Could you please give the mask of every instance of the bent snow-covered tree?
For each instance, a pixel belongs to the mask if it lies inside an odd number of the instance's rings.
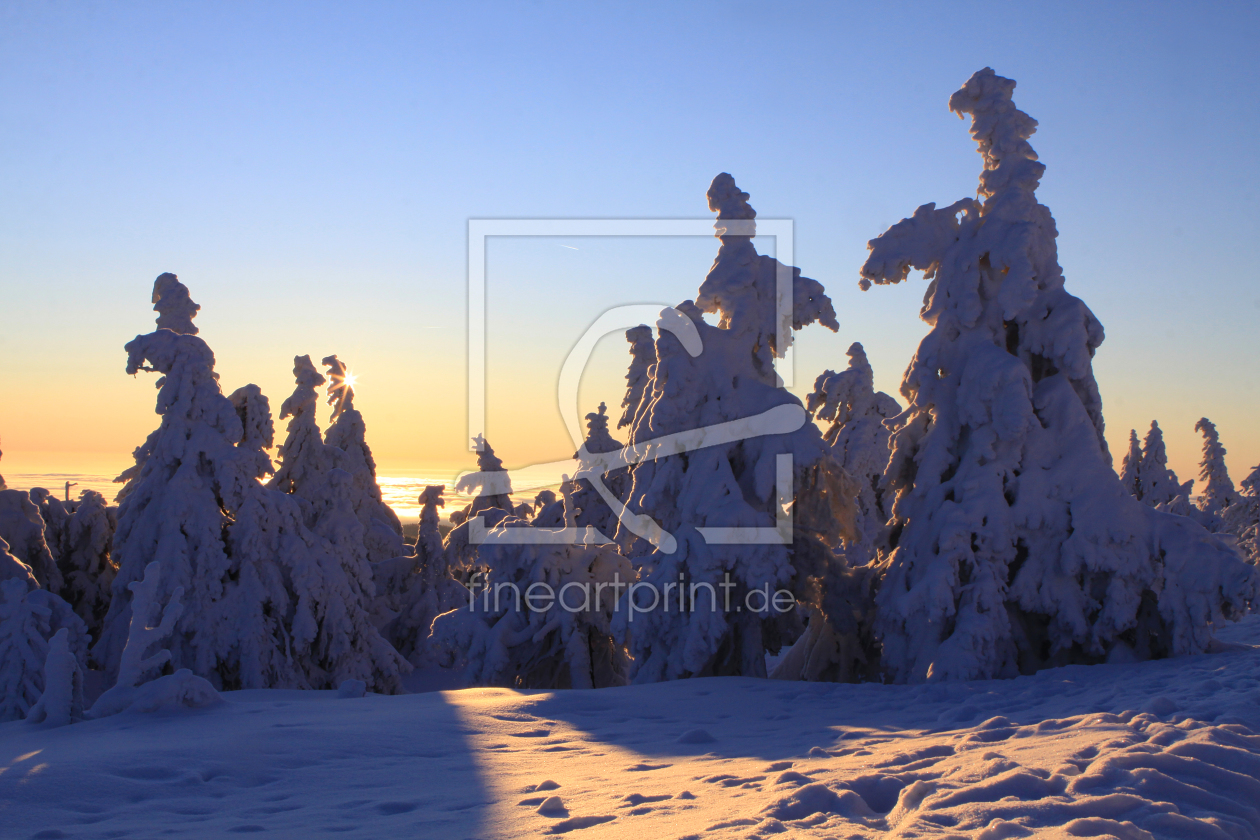
[[[978,201],[968,198],[940,210],[929,203],[870,243],[871,254],[862,269],[862,286],[902,282],[913,267],[931,280],[920,316],[931,325],[905,375],[901,389],[910,406],[897,418],[887,480],[895,494],[890,544],[895,547],[876,602],[886,675],[898,681],[992,678],[1060,663],[1198,652],[1207,647],[1213,622],[1240,613],[1256,594],[1256,577],[1229,546],[1189,520],[1149,509],[1129,495],[1112,469],[1091,358],[1103,339],[1103,328],[1084,303],[1067,292],[1057,259],[1055,222],[1034,193],[1045,169],[1028,142],[1037,124],[1011,102],[1015,83],[985,68],[950,98],[951,111],[972,117],[971,132],[984,159]]]
[[[795,330],[815,322],[837,330],[834,309],[820,284],[754,249],[755,212],[730,175],[722,172],[708,189],[709,208],[718,212],[719,252],[695,299],[663,312],[655,345],[649,354],[642,328],[627,333],[634,349],[623,418],[629,429],[629,443],[646,459],[631,468],[630,517],[622,517],[616,538],[646,572],[645,587],[630,595],[641,610],[632,620],[624,603],[613,626],[630,647],[635,682],[709,675],[765,676],[765,656],[801,633],[801,613],[775,611],[761,594],[786,589],[839,624],[841,636],[855,638],[844,560],[832,551],[854,527],[856,486],[837,463],[797,398],[779,386],[772,359],[784,354]],[[782,530],[773,540],[743,541],[727,529],[740,528],[775,532],[788,509],[792,518],[791,541],[784,545]],[[849,675],[864,656],[850,645],[840,670]],[[779,301],[779,272],[792,299]],[[718,315],[717,326],[704,322],[705,312]],[[651,593],[661,596],[663,603],[650,610]],[[792,485],[781,498],[782,477]]]

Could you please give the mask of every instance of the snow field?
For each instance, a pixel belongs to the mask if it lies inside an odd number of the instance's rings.
[[[20,721],[0,725],[0,835],[5,838],[232,837],[255,832],[272,837],[371,837],[511,838],[573,833],[587,838],[922,837],[1169,837],[1248,838],[1260,836],[1260,646],[1260,616],[1223,630],[1226,652],[1124,665],[1072,666],[1009,680],[913,685],[803,683],[745,678],[709,678],[591,691],[526,692],[492,688],[345,699],[335,691],[252,690],[225,693],[226,704],[206,710],[115,717],[43,731]]]

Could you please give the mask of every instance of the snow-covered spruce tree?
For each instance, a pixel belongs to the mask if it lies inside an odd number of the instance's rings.
[[[112,518],[104,497],[96,491],[84,490],[64,528],[60,566],[65,583],[60,594],[83,620],[94,637],[99,637],[110,603],[112,582],[118,570],[111,557],[111,545],[116,523]]]
[[[61,598],[43,589],[30,589],[27,582],[18,577],[0,581],[0,722],[24,718],[45,689],[44,674],[50,639],[61,630],[67,630],[67,646],[82,667],[86,661],[88,636],[84,624]]]
[[[9,546],[10,552],[31,568],[41,587],[55,593],[62,589],[63,581],[61,573],[45,539],[45,525],[37,507],[26,491],[7,489],[0,491],[0,536]]]
[[[857,639],[849,575],[842,558],[833,552],[844,534],[853,535],[857,485],[843,472],[797,398],[779,386],[772,360],[788,348],[777,346],[776,311],[778,260],[757,253],[751,241],[756,213],[729,174],[721,173],[708,189],[708,206],[719,214],[715,229],[722,246],[694,302],[686,301],[662,317],[677,319],[677,328],[700,338],[700,354],[693,357],[673,330],[660,329],[651,355],[644,348],[633,352],[626,401],[630,443],[650,457],[631,468],[630,511],[653,519],[672,539],[655,548],[620,524],[617,538],[646,573],[634,620],[625,602],[614,619],[614,629],[633,655],[632,678],[638,682],[712,675],[765,676],[765,655],[800,635],[802,615],[777,613],[750,591],[790,589],[802,603],[816,606],[846,640]],[[778,458],[783,454],[792,458],[792,545],[707,543],[699,528],[776,527]],[[792,283],[786,334],[815,322],[837,330],[834,309],[820,284],[785,266]],[[682,451],[667,436],[732,422],[746,426],[749,438]],[[778,416],[799,417],[802,425],[790,433],[758,434],[755,418],[772,411]],[[839,656],[835,677],[852,678],[864,657],[854,643]],[[650,592],[674,599],[650,610]],[[718,326],[705,323],[703,313],[717,313]],[[640,346],[643,335],[630,331],[632,347]]]
[[[1257,466],[1248,477],[1240,482],[1240,491],[1235,501],[1224,513],[1221,530],[1225,533],[1233,535],[1237,540],[1240,548],[1253,565],[1260,565],[1260,466]]]
[[[511,514],[515,514],[515,506],[510,497],[512,490],[507,471],[489,443],[479,434],[474,440],[478,445],[478,472],[462,475],[455,485],[455,492],[475,495],[474,499],[463,512],[463,519],[469,519],[491,508],[496,508]]]
[[[625,684],[627,663],[624,647],[613,638],[611,627],[619,594],[635,576],[628,559],[611,547],[570,544],[514,544],[497,542],[507,528],[530,528],[528,521],[512,516],[498,516],[495,508],[486,510],[490,541],[480,546],[472,591],[464,589],[459,607],[434,618],[429,644],[440,665],[463,666],[468,684],[550,689],[603,687]],[[576,528],[570,482],[565,482],[565,527]]]
[[[1168,467],[1166,450],[1161,429],[1156,421],[1152,421],[1151,427],[1145,438],[1143,445],[1142,458],[1138,470],[1139,500],[1152,507],[1172,504],[1179,496],[1188,500],[1193,486],[1193,479],[1182,485],[1175,473]]]
[[[1215,426],[1208,418],[1202,418],[1195,424],[1195,430],[1202,432],[1204,438],[1203,453],[1199,477],[1204,484],[1198,505],[1204,525],[1214,531],[1220,530],[1224,513],[1237,499],[1237,493],[1225,463],[1226,450],[1220,442],[1219,435]]]
[[[44,526],[44,540],[55,562],[61,566],[66,527],[75,506],[75,502],[63,502],[47,489],[36,487],[29,490],[29,497],[37,509]]]
[[[382,633],[405,658],[417,665],[424,663],[430,656],[427,641],[434,617],[467,604],[468,590],[451,576],[447,554],[439,527],[440,515],[438,508],[444,506],[444,485],[428,485],[418,500],[422,508],[414,555],[402,556],[373,565],[373,572],[378,602],[385,617]]]
[[[1121,484],[1128,493],[1136,498],[1140,498],[1141,492],[1139,481],[1139,471],[1142,459],[1141,445],[1135,430],[1131,430],[1128,449],[1123,459],[1120,475]]]
[[[816,421],[829,421],[823,438],[832,446],[833,456],[860,487],[857,498],[858,512],[858,537],[845,543],[845,555],[851,565],[865,565],[875,559],[877,545],[889,518],[891,493],[886,498],[882,478],[889,459],[891,430],[884,424],[885,420],[899,416],[901,405],[887,393],[874,391],[873,371],[861,344],[855,342],[846,353],[850,359],[848,368],[842,374],[827,370],[816,379],[813,393],[807,397],[806,407]]]
[[[327,381],[317,370],[308,355],[294,356],[295,391],[282,403],[280,419],[289,419],[286,437],[278,451],[280,464],[269,481],[268,486],[301,499],[320,498],[325,494],[325,477],[328,471],[335,467],[335,456],[325,444],[317,422],[318,388]],[[313,524],[313,514],[308,524]]]
[[[163,569],[155,599],[166,603],[176,587],[184,590],[184,608],[169,642],[173,669],[188,668],[219,687],[332,687],[347,678],[365,679],[379,691],[397,691],[400,660],[368,622],[365,598],[332,547],[306,527],[298,500],[258,484],[270,463],[260,446],[271,434],[265,400],[244,400],[239,407],[221,393],[210,348],[182,325],[183,333],[161,328],[128,343],[128,371],[151,370],[162,373],[157,408],[162,423],[139,450],[119,512],[113,552],[119,568],[112,587],[112,599],[94,655],[110,675],[116,675],[131,621],[128,585],[139,580],[148,564],[157,560]],[[247,426],[259,432],[244,440]]]
[[[599,533],[611,540],[616,534],[619,522],[616,514],[586,477],[573,480],[571,490],[576,526],[582,528],[589,526],[596,528]],[[605,404],[601,402],[597,411],[586,415],[588,430],[582,449],[573,455],[583,470],[591,466],[590,456],[621,451],[623,444],[612,437],[608,430],[608,418]],[[602,482],[609,492],[624,502],[630,490],[629,468],[622,467],[602,475]]]
[[[340,451],[336,466],[351,475],[353,482],[352,502],[356,515],[364,526],[365,542],[370,560],[377,561],[404,554],[401,523],[392,509],[384,503],[376,472],[376,464],[366,440],[366,425],[361,414],[353,405],[354,391],[347,367],[335,354],[321,360],[328,370],[328,403],[333,406],[331,421],[324,438],[325,444]]]
[[[640,409],[646,405],[644,395],[649,386],[653,374],[651,368],[656,364],[656,352],[652,329],[647,326],[636,326],[626,332],[626,338],[630,345],[631,361],[626,375],[627,387],[622,404],[623,413],[618,423],[618,429],[633,425]]]
[[[1133,500],[1111,468],[1091,358],[1103,339],[1102,327],[1083,302],[1068,293],[1057,261],[1055,221],[1034,194],[1044,168],[1027,142],[1037,123],[1012,103],[1014,83],[985,68],[950,98],[951,111],[972,116],[972,132],[984,160],[978,202],[967,198],[939,211],[929,203],[870,243],[871,255],[862,269],[862,286],[902,282],[913,267],[932,280],[920,315],[931,327],[905,374],[901,390],[910,405],[896,421],[887,480],[895,495],[890,543],[895,547],[876,601],[884,670],[895,681],[987,678],[1013,675],[1053,664],[1197,652],[1206,648],[1213,623],[1243,611],[1256,592],[1256,577],[1230,548],[1191,521],[1152,510]]]

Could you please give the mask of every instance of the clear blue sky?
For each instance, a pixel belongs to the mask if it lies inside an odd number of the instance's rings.
[[[292,355],[340,353],[362,377],[359,401],[384,468],[464,459],[464,228],[469,217],[705,217],[704,191],[715,173],[731,171],[763,217],[796,219],[796,264],[826,285],[840,312],[839,335],[812,328],[801,338],[797,382],[843,364],[852,340],[866,344],[882,388],[893,392],[924,328],[916,315],[924,281],[862,293],[855,284],[867,241],[926,201],[949,202],[974,193],[981,159],[946,99],[974,71],[987,65],[1019,81],[1016,103],[1042,123],[1032,142],[1049,168],[1039,195],[1056,216],[1068,288],[1089,303],[1108,331],[1096,363],[1113,450],[1158,417],[1182,480],[1194,476],[1199,446],[1192,424],[1204,413],[1219,424],[1235,481],[1260,459],[1260,364],[1257,360],[1260,113],[1260,7],[1255,3],[954,3],[788,4],[726,2],[683,4],[4,3],[0,8],[0,345],[7,372],[0,424],[7,464],[25,452],[103,453],[121,463],[154,425],[152,384],[125,377],[122,344],[152,326],[148,294],[158,272],[176,271],[204,308],[198,324],[218,355],[225,390],[258,381],[277,408],[290,389]],[[713,240],[686,243],[505,242],[490,249],[490,437],[508,464],[569,455],[554,397],[555,372],[568,347],[603,308],[621,303],[691,298],[716,249]],[[605,341],[583,395],[619,403],[624,346]]]

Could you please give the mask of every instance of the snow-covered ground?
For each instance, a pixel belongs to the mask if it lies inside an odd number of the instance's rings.
[[[1260,622],[1259,615],[1221,632],[1228,650],[1209,655],[1125,665],[1073,666],[1013,680],[907,686],[813,684],[737,678],[696,679],[615,689],[552,692],[474,689],[395,696],[339,697],[337,692],[244,691],[225,694],[225,704],[207,710],[153,715],[129,714],[43,731],[22,722],[0,723],[0,836],[6,838],[291,837],[435,838],[524,837],[573,832],[588,838],[770,837],[965,836],[992,839],[1023,836],[1260,837]]]

